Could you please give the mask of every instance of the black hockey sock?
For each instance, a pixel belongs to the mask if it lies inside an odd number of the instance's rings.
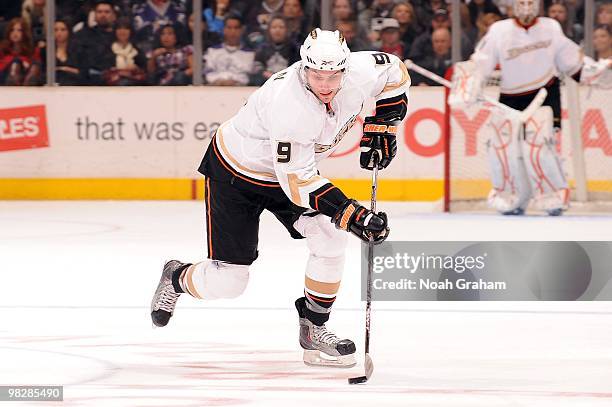
[[[186,263],[188,264],[184,264],[174,271],[172,277],[172,284],[175,291],[175,292],[180,293],[184,293],[184,290],[181,288],[179,280],[182,273],[185,269],[192,265],[191,263]]]
[[[307,296],[298,298],[295,303],[297,309],[300,317],[307,319],[314,324],[320,326],[324,324],[329,320],[330,314],[330,310],[332,303],[325,303],[322,306],[321,303]],[[319,310],[323,312],[314,311]]]

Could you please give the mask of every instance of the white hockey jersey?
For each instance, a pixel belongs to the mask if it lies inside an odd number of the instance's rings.
[[[251,95],[246,103],[234,117],[220,126],[214,139],[217,149],[227,163],[237,172],[257,180],[278,182],[287,196],[297,205],[309,208],[309,194],[330,181],[318,174],[317,161],[329,156],[336,148],[343,137],[354,124],[366,100],[372,98],[379,100],[407,93],[410,82],[408,71],[400,59],[392,55],[366,51],[351,53],[345,80],[342,87],[328,107],[306,88],[300,73],[300,61],[271,77],[265,84]]]
[[[565,36],[560,25],[556,20],[545,17],[538,17],[536,22],[531,26],[527,28],[522,27],[515,19],[508,19],[496,22],[490,27],[488,32],[477,46],[472,58],[476,63],[483,77],[488,77],[499,63],[501,69],[501,92],[507,94],[518,94],[538,89],[548,83],[554,77],[561,73],[572,75],[579,71],[582,65],[582,52],[579,46]]]

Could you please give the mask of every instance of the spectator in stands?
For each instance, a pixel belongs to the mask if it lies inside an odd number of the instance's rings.
[[[154,49],[148,56],[147,69],[152,81],[153,85],[174,86],[187,85],[192,83],[193,67],[193,46],[183,46],[179,43],[176,30],[174,25],[167,25],[159,29],[154,44]]]
[[[595,60],[604,59],[612,59],[612,30],[610,25],[600,25],[595,28],[593,35],[593,43],[595,54]]]
[[[54,27],[55,49],[56,56],[55,61],[56,70],[55,77],[56,83],[63,86],[74,86],[80,84],[80,73],[78,64],[73,46],[71,42],[71,28],[65,20],[56,20]],[[44,54],[42,60],[44,66],[46,66],[46,59]]]
[[[400,38],[400,27],[398,21],[392,18],[385,18],[382,22],[380,33],[381,42],[380,51],[398,56],[401,60],[405,59],[405,47]]]
[[[445,0],[414,0],[414,5],[417,18],[416,20],[420,27],[422,32],[430,29],[431,22],[434,17],[435,11],[439,9],[446,9],[447,4]]]
[[[333,0],[332,5],[332,15],[334,26],[336,26],[340,21],[355,20],[355,12],[352,5],[350,0]]]
[[[398,21],[400,27],[399,31],[400,31],[401,40],[408,51],[412,44],[420,33],[421,29],[416,22],[416,15],[412,4],[405,2],[401,2],[396,4],[392,10],[391,16]]]
[[[299,0],[303,13],[303,26],[304,28],[302,32],[305,34],[299,39],[301,44],[304,40],[305,35],[309,33],[313,29],[321,26],[320,20],[321,12],[321,0]],[[286,14],[284,13],[284,14],[286,18]]]
[[[438,28],[432,33],[431,40],[433,53],[425,58],[414,61],[419,65],[428,70],[435,73],[440,76],[444,77],[447,70],[452,64],[451,53],[451,35],[448,28]],[[431,85],[435,86],[439,84],[418,74],[413,76],[413,83],[419,85]]]
[[[469,40],[471,44],[476,44],[478,37],[479,32],[477,27],[477,23],[475,24],[472,23],[470,12],[468,5],[462,2],[460,4],[460,16],[461,28],[463,33]],[[447,11],[450,17],[452,14],[452,2],[447,7]],[[481,17],[485,14],[480,14]]]
[[[116,18],[116,13],[110,0],[98,0],[94,8],[95,16],[95,26],[91,27],[86,27],[74,35],[77,57],[79,62],[82,79],[82,84],[95,85],[104,85],[103,72],[115,65],[115,56],[112,51],[111,47],[115,39],[113,28]]]
[[[22,17],[29,26],[31,30],[33,44],[41,48],[45,46],[46,33],[45,30],[45,0],[24,0],[22,7]]]
[[[365,26],[371,26],[371,20],[374,18],[390,18],[392,10],[394,6],[395,2],[394,0],[374,0],[368,8],[364,10],[360,13],[359,17],[364,19]]]
[[[241,43],[241,38],[244,28],[240,17],[230,15],[225,20],[223,44],[208,48],[205,55],[205,78],[208,84],[220,86],[228,86],[245,85],[249,84],[250,76],[253,71],[253,65],[255,53],[252,50]]]
[[[40,67],[41,61],[39,48],[33,46],[29,27],[23,18],[18,17],[10,20],[5,29],[4,39],[0,43],[0,84],[13,86],[28,85],[40,85],[41,71]]]
[[[284,18],[281,16],[273,16],[268,25],[267,39],[256,52],[255,56],[253,84],[258,86],[262,84],[274,74],[286,68],[300,59],[298,48],[296,44],[289,40],[287,28]]]
[[[201,32],[202,42],[202,52],[205,53],[206,49],[213,45],[221,44],[221,36],[216,32],[209,31],[206,19],[203,19],[202,22]],[[193,46],[194,15],[190,13],[188,20],[188,38],[187,43],[192,44]]]
[[[222,37],[225,17],[230,9],[230,0],[213,0],[211,6],[204,9],[203,14],[206,21],[207,26],[210,31],[219,35],[219,37]]]
[[[146,67],[146,58],[143,52],[138,49],[131,41],[132,27],[130,20],[125,17],[121,17],[115,26],[115,40],[112,45],[111,49],[115,56],[115,64],[104,73],[105,80],[108,85],[119,86],[141,85],[145,83],[146,77],[145,69]]]
[[[493,2],[493,0],[472,0],[468,5],[472,26],[476,26],[476,23],[480,15],[488,13],[492,13],[501,15],[501,12],[497,6]]]
[[[20,16],[20,12],[22,3],[22,0],[2,0],[0,3],[0,27],[4,27],[3,23],[7,22],[16,17]]]
[[[301,44],[306,36],[314,27],[310,27],[307,23],[307,18],[305,17],[305,13],[300,0],[285,0],[282,10],[282,14],[287,24],[288,34],[288,38],[296,44]]]
[[[337,23],[336,28],[338,30],[343,34],[346,40],[348,46],[350,50],[354,52],[361,51],[372,50],[374,49],[367,39],[367,37],[359,32],[359,28],[358,24],[356,20],[347,20],[345,21],[341,21]]]
[[[559,22],[565,35],[576,43],[580,43],[583,37],[583,34],[581,26],[577,24],[573,24],[570,20],[568,14],[568,9],[566,3],[562,0],[554,0],[548,7],[547,12],[547,16],[556,20]]]
[[[493,2],[497,7],[500,11],[500,20],[501,18],[502,17],[508,17],[512,15],[513,4],[514,0],[493,0]]]
[[[146,53],[151,50],[154,38],[162,26],[173,25],[176,31],[176,36],[182,37],[186,32],[186,20],[185,7],[183,3],[177,0],[147,0],[142,3],[135,4],[133,8],[133,17],[135,33],[134,40],[139,49]]]
[[[95,5],[95,0],[86,0],[82,1],[68,0],[55,0],[56,16],[60,19],[62,19],[68,22],[72,28],[72,33],[75,33],[83,29],[84,27],[89,26],[88,22],[90,11],[94,17],[90,21],[95,24],[95,13],[94,9]]]
[[[481,16],[477,22],[478,32],[478,42],[487,34],[489,28],[493,23],[502,19],[500,15],[493,13],[486,13],[481,15]]]
[[[424,60],[429,57],[433,57],[432,40],[432,32],[440,28],[444,28],[451,29],[451,22],[447,10],[443,9],[437,9],[435,13],[434,17],[431,21],[430,29],[417,37],[410,50],[409,58],[415,61],[420,60]],[[475,46],[470,41],[466,34],[462,32],[461,35],[461,55],[464,60],[467,60],[472,53]]]
[[[247,42],[253,48],[257,47],[264,42],[268,26],[273,14],[281,14],[285,0],[259,0],[258,4],[254,4],[249,10],[246,17]]]
[[[380,48],[380,32],[382,24],[382,19],[391,17],[392,10],[394,6],[394,0],[374,0],[369,7],[361,11],[358,18],[360,29],[361,30],[368,33],[368,39],[376,48]]]
[[[596,16],[596,25],[605,25],[612,26],[612,2],[608,1],[600,5],[597,11]]]

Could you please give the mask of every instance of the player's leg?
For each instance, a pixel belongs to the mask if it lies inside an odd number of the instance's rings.
[[[158,326],[165,326],[172,315],[180,294],[186,293],[196,298],[209,300],[224,298],[234,298],[240,295],[247,286],[249,275],[249,266],[257,257],[259,217],[263,209],[262,198],[255,194],[238,189],[228,183],[216,182],[207,178],[205,190],[208,259],[195,264],[184,263],[174,260],[165,264],[159,284],[152,301],[151,312],[153,323]]]
[[[558,151],[558,137],[561,133],[561,106],[560,83],[558,79],[554,79],[552,83],[547,87],[548,94],[543,104],[544,109],[538,110],[526,124],[526,137],[523,152],[527,169],[530,174],[530,178],[534,192],[534,203],[537,208],[545,211],[552,216],[561,215],[569,206],[569,189]],[[549,114],[550,108],[553,115]]]
[[[559,215],[568,207],[569,199],[569,191],[559,156],[556,149],[557,144],[556,139],[557,132],[560,131],[561,115],[560,82],[555,78],[546,86],[547,96],[543,103],[543,107],[538,110],[525,124],[524,134],[521,138],[520,152],[536,207],[544,210],[550,215]],[[524,110],[536,95],[537,89],[526,95],[501,95],[499,101],[518,110]]]
[[[534,195],[534,203],[537,208],[545,211],[552,216],[558,216],[568,208],[569,198],[569,189],[556,148],[555,131],[553,124],[553,112],[551,106],[541,106],[525,124],[525,137],[522,146],[527,171]]]
[[[344,268],[345,254],[348,235],[337,229],[334,225],[326,216],[320,214],[313,217],[307,216],[302,216],[295,222],[294,226],[307,240],[307,244],[310,252],[305,274],[304,297],[298,298],[295,303],[299,315],[300,331],[300,343],[304,350],[304,363],[311,365],[346,367],[354,366],[356,362],[354,356],[356,349],[354,342],[349,339],[343,339],[328,330],[325,325],[328,319],[339,288]]]
[[[344,367],[355,366],[355,344],[350,339],[341,339],[324,326],[328,319],[339,288],[344,266],[345,252],[348,235],[337,229],[327,216],[314,212],[303,214],[304,210],[294,206],[287,199],[267,206],[285,226],[294,238],[306,238],[310,254],[306,266],[304,296],[297,299],[295,304],[299,317],[299,341],[304,351],[304,362],[310,365]]]
[[[524,165],[520,147],[523,132],[523,128],[518,118],[499,113],[492,118],[490,124],[493,130],[491,139],[488,140],[487,149],[493,187],[488,197],[488,204],[503,215],[522,215],[528,204],[531,196],[531,191]]]

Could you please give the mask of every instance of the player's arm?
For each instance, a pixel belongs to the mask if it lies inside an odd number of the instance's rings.
[[[374,236],[375,241],[380,242],[386,239],[389,232],[386,215],[381,212],[376,214],[360,205],[354,200],[350,199],[337,187],[326,178],[321,176],[316,167],[314,141],[307,138],[294,135],[290,137],[280,137],[272,139],[273,156],[275,173],[283,190],[293,203],[301,207],[310,208],[330,217],[338,228],[352,233],[367,242],[370,234]]]
[[[499,47],[497,43],[497,39],[501,34],[499,28],[501,26],[493,24],[490,28],[488,32],[477,45],[475,51],[472,55],[469,60],[458,63],[454,65],[452,83],[448,103],[453,107],[468,106],[473,104],[481,97],[486,78],[490,76],[499,62]]]
[[[375,152],[379,159],[378,169],[386,168],[397,153],[396,134],[397,128],[406,115],[408,100],[408,91],[411,81],[405,64],[396,56],[384,53],[372,53],[372,61],[378,76],[373,96],[376,101],[376,110],[373,116],[366,117],[364,121],[363,136],[360,143],[361,152],[360,157],[360,164],[362,168],[373,170]]]
[[[486,78],[490,76],[499,63],[499,47],[497,43],[498,38],[501,34],[499,28],[500,26],[494,24],[490,28],[486,35],[478,42],[474,52],[470,58],[476,65],[476,67],[481,78]]]
[[[556,35],[555,40],[555,65],[558,71],[564,74],[585,85],[600,85],[607,86],[603,82],[606,77],[603,73],[611,67],[609,61],[595,61],[589,57],[585,57],[580,47],[570,39],[566,37],[562,30],[558,22],[555,26]]]

